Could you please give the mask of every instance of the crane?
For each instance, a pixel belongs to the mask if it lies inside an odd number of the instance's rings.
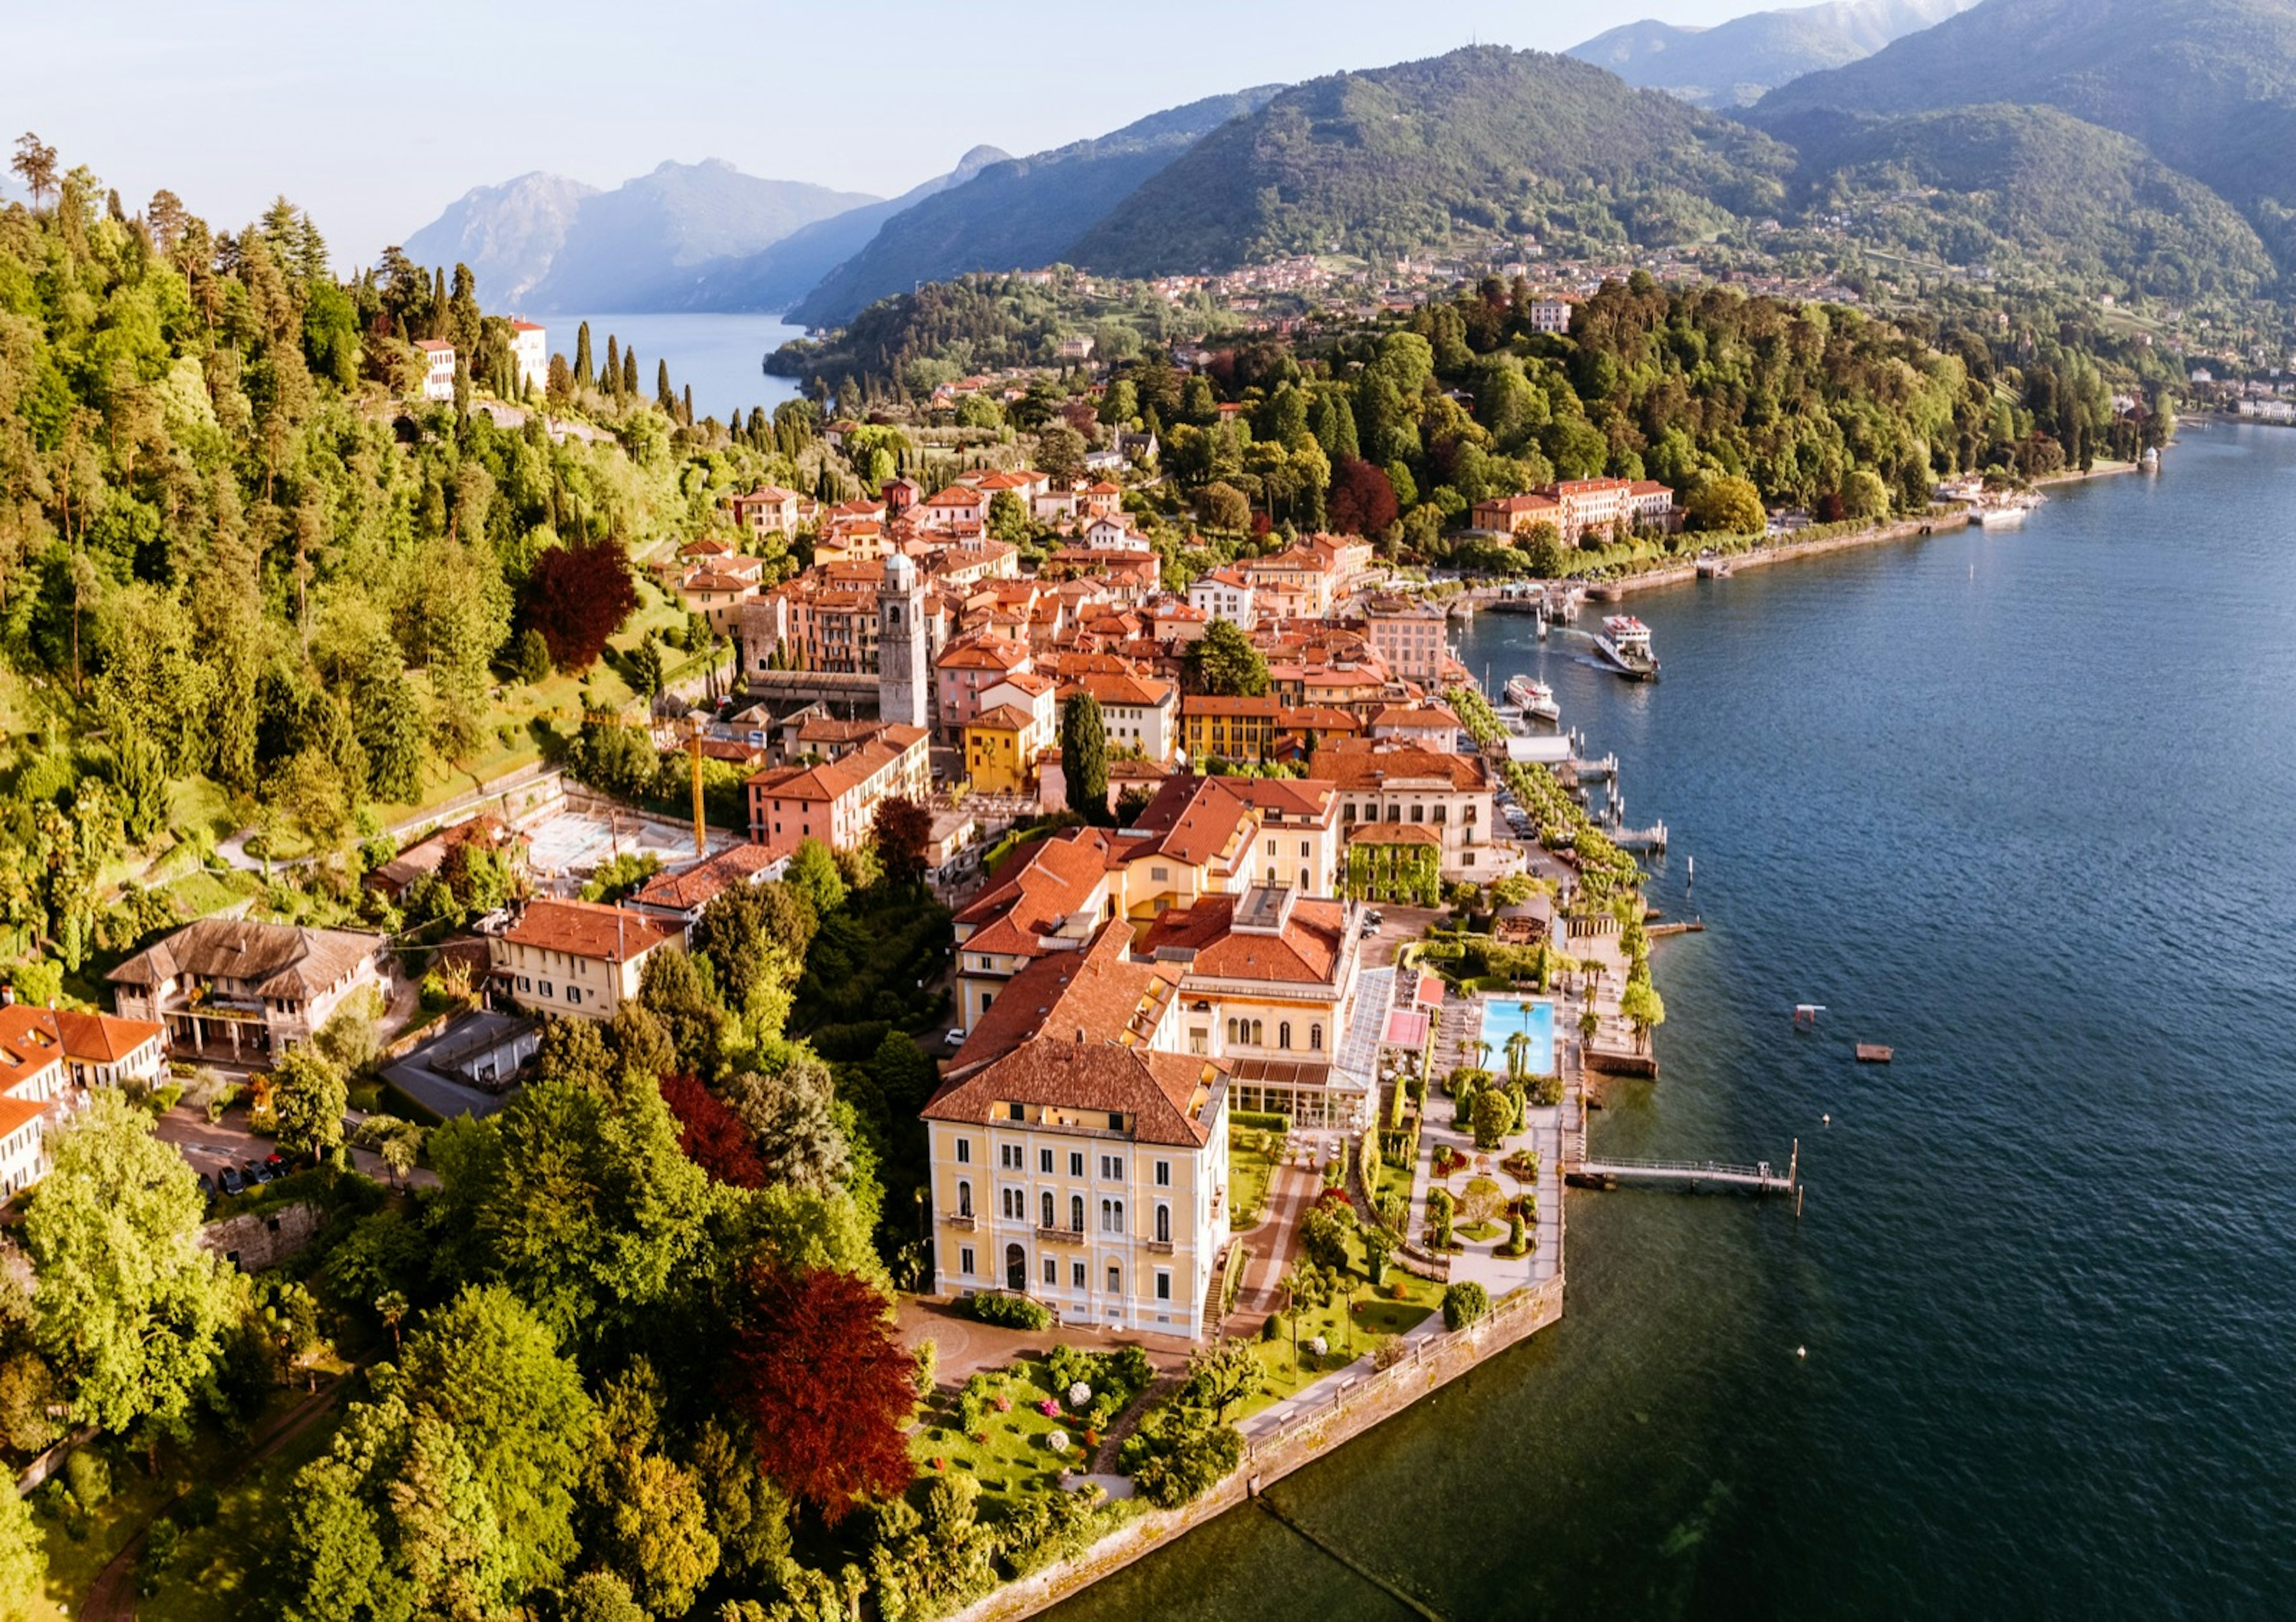
[[[692,810],[694,852],[697,859],[707,855],[707,842],[702,771],[702,744],[706,734],[703,722],[690,717],[685,720],[685,747],[691,762]],[[651,718],[636,720],[608,711],[585,711],[585,723],[638,729],[651,735],[654,728]]]

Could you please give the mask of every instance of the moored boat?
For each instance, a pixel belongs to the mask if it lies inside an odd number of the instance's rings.
[[[1603,632],[1593,637],[1594,646],[1605,663],[1630,680],[1657,679],[1660,668],[1651,648],[1651,632],[1648,627],[1632,615],[1614,615],[1604,618]]]
[[[1525,674],[1518,674],[1506,683],[1503,695],[1509,705],[1528,717],[1552,722],[1559,720],[1559,706],[1549,686]]]

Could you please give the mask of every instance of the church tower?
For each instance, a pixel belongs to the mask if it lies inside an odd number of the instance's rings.
[[[931,676],[924,609],[925,588],[919,569],[911,558],[896,549],[886,556],[884,578],[878,593],[879,715],[883,722],[931,728]]]

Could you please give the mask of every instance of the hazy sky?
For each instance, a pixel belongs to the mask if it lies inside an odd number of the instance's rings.
[[[1520,0],[1421,6],[1368,0],[1267,5],[1250,0],[1160,0],[1158,4],[1028,1],[968,6],[898,0],[849,4],[674,0],[673,4],[435,0],[357,6],[316,0],[0,0],[0,119],[7,141],[27,128],[119,189],[132,209],[164,185],[217,225],[236,226],[282,191],[314,213],[344,269],[413,232],[468,188],[545,169],[607,187],[668,159],[723,158],[749,172],[890,195],[947,169],[966,148],[984,142],[1019,154],[1107,131],[1153,111],[1210,94],[1439,54],[1474,40],[1557,51],[1637,16],[1708,24],[1760,6],[1756,0]]]

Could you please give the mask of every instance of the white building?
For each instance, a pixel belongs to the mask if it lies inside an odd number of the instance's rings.
[[[419,340],[414,346],[425,356],[426,368],[422,390],[423,399],[430,401],[448,401],[454,398],[454,384],[457,361],[454,344],[444,340]]]
[[[511,322],[512,362],[520,389],[541,392],[546,386],[548,354],[545,326],[520,319]]]
[[[1252,583],[1231,565],[1202,575],[1191,583],[1188,594],[1189,606],[1212,619],[1224,619],[1247,631],[1256,623],[1256,592]]]

